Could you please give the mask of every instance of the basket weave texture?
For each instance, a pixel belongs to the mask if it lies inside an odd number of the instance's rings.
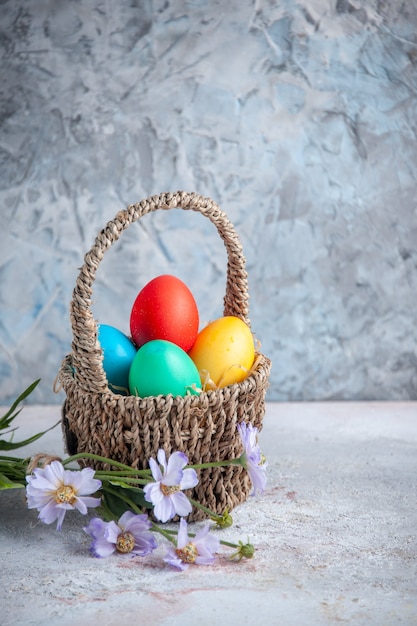
[[[239,423],[251,424],[261,430],[265,409],[265,398],[271,364],[268,358],[259,353],[256,368],[244,381],[217,390],[184,397],[162,396],[142,398],[115,394],[109,388],[102,365],[103,355],[98,339],[98,329],[92,313],[92,289],[96,272],[105,252],[117,241],[124,230],[148,213],[157,210],[185,209],[200,212],[215,225],[227,251],[227,273],[224,314],[237,316],[250,325],[248,317],[248,288],[244,257],[241,244],[234,228],[226,215],[213,200],[196,194],[181,191],[176,193],[163,193],[131,205],[116,215],[97,236],[93,246],[86,255],[75,286],[70,307],[71,324],[73,333],[72,352],[64,358],[57,376],[66,394],[63,408],[62,424],[68,454],[86,452],[107,457],[138,468],[147,468],[150,457],[156,457],[159,448],[163,448],[168,455],[177,450],[184,452],[192,464],[231,459],[241,455],[243,448],[237,429]],[[198,470],[199,484],[187,494],[219,515],[226,509],[230,510],[247,500],[251,487],[247,471],[239,466]],[[206,517],[202,510],[194,508],[187,520],[196,521]],[[82,461],[82,465],[102,470],[104,465],[91,461]]]

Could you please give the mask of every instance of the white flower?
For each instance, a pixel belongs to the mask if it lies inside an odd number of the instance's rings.
[[[238,431],[245,449],[242,458],[242,463],[248,472],[254,490],[252,495],[256,494],[257,489],[261,494],[265,489],[267,479],[266,474],[266,470],[267,464],[261,452],[257,442],[258,429],[250,424],[240,423],[242,424],[238,424]]]
[[[171,519],[176,515],[183,516],[188,515],[192,509],[191,503],[181,490],[193,488],[198,482],[198,478],[195,470],[191,468],[184,469],[188,462],[187,456],[181,452],[174,452],[167,461],[164,449],[159,449],[157,456],[159,464],[152,458],[149,461],[150,468],[155,482],[147,484],[144,488],[145,499],[153,504],[155,517],[163,523]]]
[[[189,539],[188,535],[187,522],[181,518],[177,539],[177,547],[170,546],[164,559],[169,564],[182,570],[186,569],[190,563],[194,563],[198,565],[205,565],[212,564],[215,559],[214,555],[219,549],[220,543],[219,539],[213,535],[209,533],[209,526],[208,524],[193,537]]]
[[[129,554],[132,556],[144,556],[152,552],[157,546],[155,539],[150,531],[151,524],[146,514],[135,514],[130,511],[126,511],[120,518],[117,524],[115,521],[105,522],[99,518],[94,518],[90,521],[88,526],[84,528],[85,532],[93,537],[91,548],[93,555],[100,558],[109,556],[115,552],[125,555]]]
[[[100,498],[88,497],[102,487],[101,481],[94,478],[95,471],[90,468],[79,470],[66,470],[60,462],[55,460],[43,468],[35,468],[32,475],[26,477],[27,483],[26,489],[28,509],[36,508],[39,512],[39,519],[45,523],[50,524],[57,520],[57,530],[61,530],[62,524],[67,510],[76,510],[85,515],[88,507],[97,507],[100,503]]]

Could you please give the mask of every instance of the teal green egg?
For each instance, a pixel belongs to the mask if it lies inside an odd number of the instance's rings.
[[[146,343],[138,350],[130,368],[129,377],[129,388],[132,395],[143,397],[163,395],[184,396],[190,394],[197,395],[201,384],[199,373],[194,363],[185,351],[177,345],[167,340],[153,340]]]
[[[129,374],[131,365],[136,355],[137,349],[128,337],[120,330],[110,325],[100,324],[98,327],[98,339],[103,352],[103,368],[106,375],[109,387],[113,392],[123,395],[127,395],[129,390]]]

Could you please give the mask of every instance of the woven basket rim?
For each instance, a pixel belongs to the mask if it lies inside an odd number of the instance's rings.
[[[142,407],[154,401],[170,403],[175,402],[196,407],[203,404],[206,399],[208,404],[210,404],[210,400],[216,398],[221,394],[230,397],[234,395],[239,395],[243,391],[247,393],[256,392],[258,386],[259,378],[268,378],[271,365],[270,359],[261,353],[257,353],[259,360],[256,369],[249,374],[245,379],[239,382],[228,385],[225,387],[211,390],[203,391],[196,395],[176,396],[170,394],[154,396],[138,397],[140,396],[118,394],[108,387],[98,392],[92,392],[79,385],[75,376],[71,362],[73,357],[72,353],[66,355],[62,362],[58,377],[63,388],[66,392],[68,386],[74,386],[78,388],[78,392],[83,392],[87,394],[106,396],[117,398],[117,401],[130,404],[135,403],[138,407]]]

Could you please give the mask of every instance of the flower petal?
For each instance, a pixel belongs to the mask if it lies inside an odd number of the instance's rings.
[[[157,455],[157,459],[160,465],[162,466],[164,473],[166,472],[167,468],[166,454],[164,450],[163,449],[159,449]]]
[[[106,527],[107,523],[100,518],[92,518],[89,522],[89,524],[83,528],[86,533],[96,538],[100,537],[104,537]]]
[[[262,494],[265,490],[267,482],[267,477],[265,472],[266,466],[260,466],[252,468],[252,470],[249,470],[250,478],[254,489],[253,494],[254,496],[258,492]]]
[[[181,517],[188,515],[192,510],[192,506],[190,502],[186,496],[181,492],[176,492],[170,496],[171,501],[175,511],[175,513]]]
[[[30,486],[28,486],[26,491],[27,499],[27,505],[29,509],[35,508],[39,509],[47,505],[50,501],[54,501],[52,496],[49,494],[37,493],[37,490],[30,491]]]
[[[147,514],[131,514],[130,518],[125,518],[126,514],[132,512],[128,511],[123,514],[119,521],[119,525],[123,524],[122,523],[122,519],[125,526],[125,530],[134,534],[139,534],[149,529],[151,525]]]
[[[151,553],[157,547],[157,543],[154,537],[150,531],[143,531],[139,534],[134,534],[135,543],[135,547],[132,551],[132,555],[143,556]]]
[[[109,556],[116,550],[115,542],[111,542],[107,540],[108,528],[111,523],[105,522],[99,518],[92,518],[89,523],[88,526],[84,527],[84,531],[94,538],[90,549],[93,555],[100,558]]]
[[[106,541],[107,541],[113,544],[116,544],[119,535],[121,534],[122,530],[119,526],[115,521],[111,521],[106,524],[105,537]]]
[[[171,519],[175,516],[176,512],[173,504],[170,497],[163,497],[161,501],[154,505],[154,514],[157,519],[164,523]]]
[[[67,471],[65,479],[67,484],[72,485],[75,491],[80,495],[88,495],[94,493],[101,488],[102,484],[100,480],[94,478],[95,471],[90,468],[85,468],[80,471]]]
[[[40,509],[38,518],[46,524],[51,524],[57,519],[59,514],[59,510],[55,502],[52,500]],[[64,513],[65,516],[65,510]]]
[[[188,563],[184,563],[178,556],[174,548],[170,546],[167,550],[164,560],[168,564],[181,570],[184,570],[188,568]]]
[[[42,468],[43,472],[43,476],[49,481],[57,488],[60,484],[65,484],[64,481],[65,475],[65,471],[64,467],[61,462],[56,460]]]
[[[105,558],[112,555],[115,552],[116,548],[115,544],[109,542],[104,539],[97,539],[92,542],[91,547],[91,551],[93,555],[99,558]]]
[[[167,473],[177,470],[181,470],[188,464],[188,458],[183,452],[177,451],[170,455],[168,462],[167,469]]]
[[[213,554],[201,555],[200,554],[196,557],[195,562],[198,565],[208,565],[212,564],[215,560],[215,556]]]
[[[64,509],[58,509],[57,524],[57,531],[60,531],[62,527],[63,522],[66,512],[66,510]]]
[[[118,524],[118,525],[123,531],[128,530],[128,526],[130,521],[136,517],[136,515],[131,511],[125,511],[119,519]]]
[[[158,464],[153,458],[149,458],[149,464],[151,471],[153,477],[155,481],[160,481],[162,478],[162,473]]]
[[[208,534],[204,541],[205,542],[198,541],[194,541],[198,551],[199,555],[204,556],[208,556],[217,552],[220,546],[220,542],[218,538],[211,534]]]
[[[179,528],[177,536],[177,547],[180,549],[184,548],[187,545],[188,541],[188,526],[186,520],[182,519],[180,521]]]
[[[72,508],[73,508],[77,509],[80,513],[84,515],[87,514],[88,510],[86,505],[84,501],[83,500],[85,499],[77,498],[76,497],[74,504]]]
[[[260,449],[257,443],[257,439],[258,429],[250,424],[240,423],[237,427],[240,436],[245,449],[242,457],[245,467],[248,472],[253,488],[252,495],[255,495],[258,490],[261,494],[265,489],[267,479],[265,471],[266,469],[266,463],[263,464]]]
[[[144,496],[147,501],[152,503],[153,505],[157,505],[164,497],[160,487],[160,482],[155,483],[149,483],[143,487]]]
[[[165,485],[169,487],[169,486],[173,486],[180,485],[183,476],[183,472],[181,469],[173,467],[175,468],[172,469],[164,475],[161,482]]]
[[[192,488],[198,484],[199,480],[196,472],[193,468],[190,468],[183,470],[183,474],[181,482],[179,484],[181,489],[188,489]]]
[[[78,502],[80,500],[89,508],[95,508],[101,505],[101,498],[97,498],[88,496],[81,496],[77,498]]]
[[[50,492],[54,492],[58,488],[60,483],[54,484],[47,478],[42,474],[35,470],[33,475],[27,477],[27,481],[30,486],[32,490],[42,490]]]

